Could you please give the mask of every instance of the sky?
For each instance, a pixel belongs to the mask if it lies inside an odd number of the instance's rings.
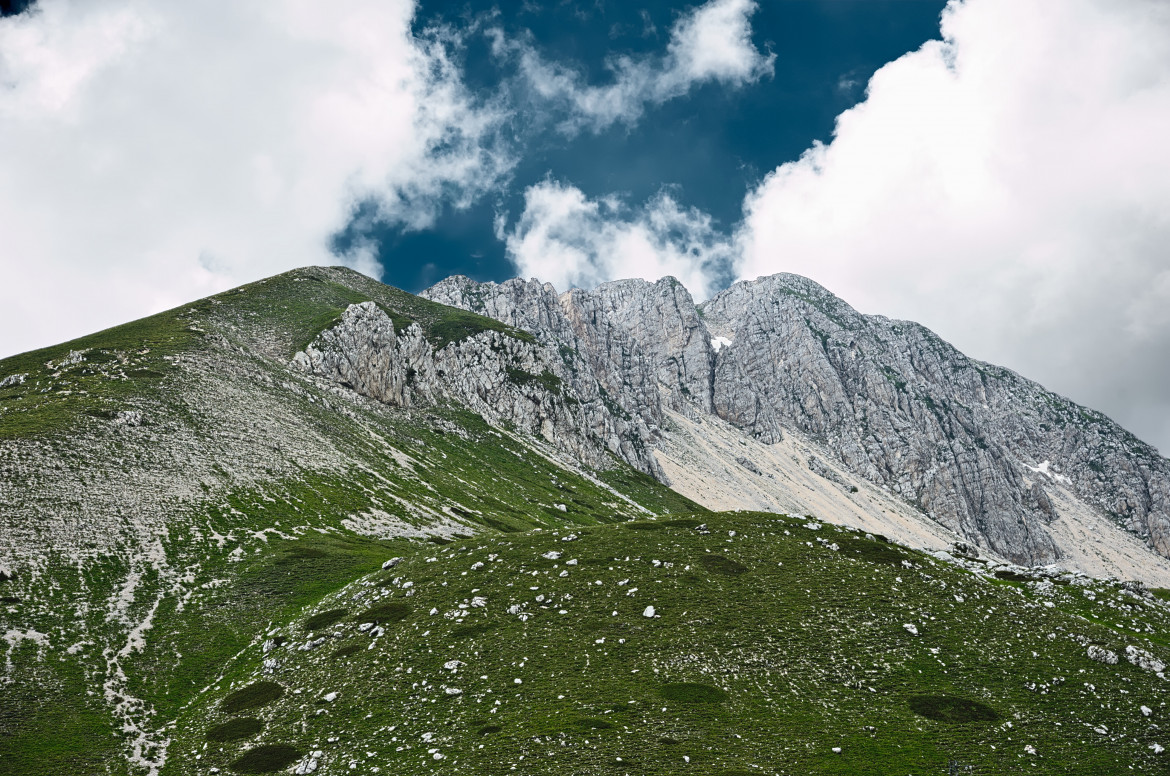
[[[406,0],[176,2],[164,0],[0,0],[0,357],[52,344],[298,266],[341,263],[413,292],[456,272],[481,280],[536,276],[562,289],[626,277],[676,276],[701,300],[736,281],[784,271],[811,277],[865,313],[920,321],[973,357],[1003,365],[1109,415],[1165,452],[1170,450],[1170,142],[1170,4],[1160,0],[731,0],[696,2],[413,2]]]

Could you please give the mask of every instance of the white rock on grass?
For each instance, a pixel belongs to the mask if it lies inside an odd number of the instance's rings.
[[[1118,662],[1118,657],[1116,653],[1096,645],[1090,645],[1087,649],[1087,657],[1101,663],[1109,665],[1116,665]]]
[[[643,612],[643,617],[650,618],[654,618],[656,615],[656,608],[652,605],[648,605]]]
[[[294,768],[293,773],[302,776],[316,772],[319,766],[319,760],[324,755],[323,751],[317,750],[301,760]]]
[[[338,696],[338,693],[334,691],[327,694],[323,696],[323,700],[327,702],[332,702],[336,700]]]
[[[1165,671],[1165,663],[1146,650],[1133,646],[1125,647],[1126,659],[1132,664],[1145,670],[1160,674]]]
[[[401,557],[395,557],[385,561],[382,565],[382,570],[390,569],[394,568],[402,562],[403,558]]]
[[[1148,747],[1156,754],[1160,754],[1164,751],[1164,747],[1157,743],[1153,743]]]
[[[1144,717],[1149,717],[1152,713],[1152,709],[1147,706],[1143,705],[1139,708],[1141,712]]]
[[[918,636],[919,632],[918,628],[913,624],[906,623],[908,624],[903,624],[903,628],[909,633],[914,636]]]

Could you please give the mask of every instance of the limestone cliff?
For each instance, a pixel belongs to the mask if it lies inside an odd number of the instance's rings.
[[[642,421],[631,428],[651,446],[665,407],[691,416],[716,415],[758,441],[775,444],[791,428],[823,444],[846,470],[893,493],[951,531],[1018,563],[1044,564],[1062,556],[1046,525],[1058,516],[1047,491],[1057,484],[1165,557],[1170,557],[1170,465],[1156,451],[1099,413],[1083,408],[1004,368],[972,360],[918,324],[862,315],[805,277],[783,274],[736,284],[699,306],[675,279],[613,281],[590,291],[577,289],[558,295],[550,285],[521,280],[481,284],[462,277],[449,278],[423,293],[426,298],[486,315],[532,333],[546,348],[558,350],[576,369],[574,387],[594,381],[603,388],[610,412]],[[642,459],[624,457],[649,472]]]

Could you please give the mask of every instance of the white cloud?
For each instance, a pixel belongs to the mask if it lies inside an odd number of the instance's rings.
[[[630,123],[639,118],[647,106],[660,104],[684,95],[693,87],[712,82],[734,87],[752,83],[773,72],[774,55],[761,53],[752,43],[750,18],[758,6],[754,0],[710,0],[680,17],[672,27],[666,51],[663,55],[637,58],[626,56],[612,58],[607,64],[613,75],[612,83],[602,86],[587,85],[582,74],[568,67],[547,61],[528,43],[506,40],[498,30],[494,32],[494,51],[501,57],[516,56],[522,78],[540,101],[560,106],[569,115],[560,127],[569,134],[588,128],[596,132],[618,122]]]
[[[727,243],[713,227],[709,217],[693,209],[684,209],[665,191],[638,209],[630,209],[615,198],[591,200],[575,187],[548,180],[525,190],[525,210],[510,231],[506,229],[503,219],[497,220],[497,231],[520,275],[539,278],[562,290],[572,287],[591,287],[610,279],[636,277],[655,279],[668,275],[675,276],[700,298],[705,298],[720,267],[725,269],[730,259]]]
[[[463,87],[457,69],[448,58],[450,32],[412,35],[413,2],[362,0],[329,5],[303,0],[263,3],[162,3],[145,0],[40,0],[33,12],[0,19],[0,240],[0,355],[56,342],[295,266],[337,262],[328,250],[328,237],[348,221],[355,201],[376,199],[377,217],[416,228],[427,225],[442,201],[461,206],[505,177],[513,162],[493,139],[503,113],[498,106],[477,103]],[[347,259],[365,272],[378,272],[376,250],[360,244]]]
[[[810,276],[863,310],[919,320],[976,357],[1004,363],[1082,402],[1097,406],[1170,452],[1170,143],[1170,5],[1154,0],[972,0],[952,3],[942,17],[942,38],[881,68],[870,81],[866,101],[839,116],[832,143],[813,147],[798,161],[780,166],[746,199],[738,272],[744,278],[786,270]]]

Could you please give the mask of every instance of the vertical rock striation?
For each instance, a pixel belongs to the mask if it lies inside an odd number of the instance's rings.
[[[817,284],[799,276],[782,274],[736,284],[698,307],[676,279],[612,281],[592,291],[576,289],[558,295],[551,285],[522,280],[481,284],[462,277],[449,278],[422,294],[431,300],[483,314],[532,333],[563,364],[565,379],[574,392],[588,394],[592,385],[606,411],[631,422],[626,431],[641,436],[641,446],[653,445],[664,407],[686,413],[715,414],[764,443],[778,442],[789,427],[823,442],[850,472],[888,489],[952,531],[1019,563],[1044,564],[1061,555],[1045,526],[1058,516],[1045,488],[1057,482],[1160,553],[1170,558],[1170,465],[1158,453],[1101,414],[1079,406],[1006,369],[971,360],[921,325],[860,314]],[[641,456],[622,455],[644,471],[653,471]]]

